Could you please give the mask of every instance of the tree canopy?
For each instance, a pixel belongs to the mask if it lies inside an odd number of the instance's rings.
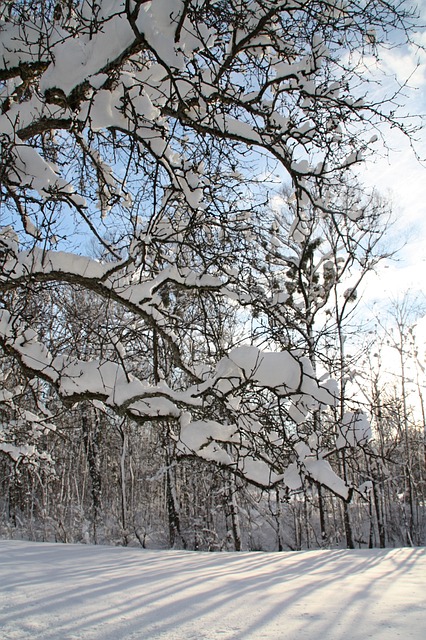
[[[348,220],[358,231],[365,228],[370,202],[354,181],[352,170],[369,155],[388,125],[411,131],[397,116],[399,85],[387,97],[379,94],[368,73],[368,61],[380,62],[381,49],[409,43],[416,16],[405,2],[333,0],[89,0],[11,0],[0,8],[1,276],[0,342],[5,355],[3,402],[14,408],[29,393],[37,423],[55,422],[52,395],[69,406],[85,400],[139,422],[166,421],[179,455],[198,456],[228,468],[262,487],[284,481],[291,489],[305,476],[349,500],[353,488],[333,470],[326,458],[334,451],[368,441],[370,434],[367,418],[357,411],[338,416],[332,437],[324,440],[301,426],[319,410],[333,410],[339,398],[331,380],[318,381],[310,348],[272,339],[287,330],[289,296],[295,311],[295,275],[308,264],[313,220],[330,220],[337,234],[347,239]],[[288,184],[290,222],[283,238],[280,225],[268,229],[270,214],[267,189],[273,174]],[[259,313],[266,314],[272,332],[262,345],[251,330]],[[330,266],[324,253],[314,284],[330,292]],[[284,256],[288,269],[274,268],[274,286],[252,258],[267,265]],[[5,440],[1,447],[15,456],[26,455]]]

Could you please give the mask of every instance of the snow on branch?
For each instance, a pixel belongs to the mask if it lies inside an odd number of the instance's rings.
[[[28,372],[41,377],[55,386],[61,398],[72,403],[82,399],[96,399],[120,412],[126,412],[134,418],[154,419],[158,417],[171,416],[175,417],[180,414],[175,402],[179,401],[197,405],[198,401],[194,399],[194,393],[189,392],[185,394],[171,391],[165,383],[153,387],[135,379],[114,362],[83,361],[70,355],[62,355],[52,356],[43,344],[38,341],[36,333],[28,327],[25,331],[17,331],[14,325],[14,319],[4,309],[0,314],[1,341],[5,349],[16,356]]]
[[[344,24],[348,46],[355,49],[364,27],[357,25],[357,12],[363,15],[363,23],[383,21],[383,39],[388,25],[401,19],[397,7],[366,9],[349,4],[332,17],[333,29],[330,33],[321,1],[316,10],[306,9],[304,3],[247,3],[242,23],[232,9],[222,17],[227,28],[221,24],[215,6],[199,8],[198,3],[166,0],[139,4],[132,13],[124,0],[110,3],[104,0],[93,15],[75,8],[61,25],[35,17],[22,23],[18,15],[0,23],[1,36],[0,69],[5,82],[0,97],[3,103],[0,131],[10,149],[12,164],[6,172],[7,181],[15,187],[35,189],[44,199],[49,194],[59,198],[64,191],[77,207],[88,205],[78,185],[78,173],[70,181],[61,174],[62,169],[48,161],[36,137],[52,130],[65,129],[71,137],[93,139],[107,129],[120,131],[145,150],[164,167],[176,189],[182,191],[189,206],[196,209],[202,197],[200,176],[184,171],[185,156],[174,142],[175,122],[194,133],[263,149],[280,163],[293,179],[297,195],[304,194],[321,207],[321,185],[359,161],[368,146],[366,138],[355,139],[355,127],[361,123],[365,131],[390,118],[360,95],[355,101],[348,87],[356,69],[342,68],[341,51],[333,37]],[[92,153],[86,156],[93,164],[101,185],[110,184],[111,167],[106,157]],[[312,31],[312,39],[303,39],[303,21]],[[123,189],[123,199],[130,196]]]

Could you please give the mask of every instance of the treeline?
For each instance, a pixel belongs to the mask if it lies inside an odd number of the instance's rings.
[[[318,485],[306,481],[302,489],[293,492],[282,486],[271,490],[260,490],[214,465],[196,459],[182,460],[177,458],[167,425],[141,428],[125,419],[120,421],[89,405],[67,412],[54,432],[50,427],[33,434],[38,448],[46,452],[46,458],[37,465],[16,461],[5,455],[0,456],[1,498],[1,535],[7,537],[46,541],[100,543],[123,545],[134,544],[156,548],[172,547],[199,550],[290,550],[351,545],[355,547],[377,547],[425,544],[426,531],[426,490],[424,424],[410,416],[409,425],[404,424],[400,397],[387,397],[383,393],[377,412],[374,434],[374,455],[354,454],[353,458],[335,461],[336,466],[344,463],[348,480],[365,487],[365,496],[355,495],[349,505]]]

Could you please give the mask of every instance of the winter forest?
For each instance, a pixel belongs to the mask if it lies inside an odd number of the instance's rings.
[[[0,538],[218,551],[417,546],[426,543],[425,390],[426,354],[414,326],[426,313],[414,295],[401,294],[377,317],[362,302],[363,284],[379,263],[394,253],[387,239],[394,204],[379,189],[363,186],[361,168],[385,152],[388,132],[395,129],[414,143],[422,121],[406,111],[405,87],[381,70],[381,55],[388,50],[416,50],[421,27],[415,4],[401,0],[4,0],[0,6]]]

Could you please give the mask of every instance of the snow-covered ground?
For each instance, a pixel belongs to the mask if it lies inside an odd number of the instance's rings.
[[[426,549],[403,549],[274,553],[200,553],[37,543],[17,541],[0,541],[0,636],[2,640],[146,640],[156,639],[179,640],[314,640],[361,640],[424,639],[426,635]]]

